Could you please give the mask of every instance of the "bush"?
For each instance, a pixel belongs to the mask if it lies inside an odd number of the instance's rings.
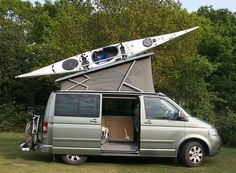
[[[0,131],[8,131],[21,132],[24,130],[26,122],[27,116],[27,112],[26,112],[24,107],[22,106],[16,105],[15,107],[14,103],[10,104],[6,104],[0,105]]]
[[[220,112],[216,118],[216,126],[222,138],[224,144],[229,145],[233,142],[235,134],[236,134],[236,113],[227,108],[226,109],[224,112]]]

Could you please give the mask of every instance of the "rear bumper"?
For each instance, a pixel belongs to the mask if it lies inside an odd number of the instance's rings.
[[[23,151],[31,151],[29,150],[37,151],[35,150],[39,151],[43,153],[50,153],[48,154],[52,153],[52,145],[45,145],[38,143],[33,146],[34,147],[30,147],[25,143],[27,142],[22,142],[19,146],[20,150]]]
[[[50,153],[48,154],[52,153],[52,145],[44,145],[40,144],[36,146],[35,145],[35,149],[43,153]]]
[[[222,142],[220,136],[212,136],[210,140],[211,147],[210,148],[209,152],[209,156],[213,156],[219,153],[221,149],[221,146]]]
[[[37,151],[35,150],[39,151],[43,153],[50,153],[48,154],[52,153],[52,145],[45,145],[39,144],[35,144],[33,148],[28,146],[27,145],[25,142],[22,142],[19,146],[20,150],[23,151],[31,151],[29,150]]]

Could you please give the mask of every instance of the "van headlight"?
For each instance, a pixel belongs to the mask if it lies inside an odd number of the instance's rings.
[[[216,129],[214,128],[212,128],[208,130],[208,135],[211,136],[218,136],[218,133]]]

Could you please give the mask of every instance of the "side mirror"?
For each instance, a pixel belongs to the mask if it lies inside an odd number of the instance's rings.
[[[181,111],[179,111],[177,120],[186,121],[187,121],[187,119],[183,112]]]

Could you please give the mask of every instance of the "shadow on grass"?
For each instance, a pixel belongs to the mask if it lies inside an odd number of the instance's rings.
[[[92,163],[108,163],[121,164],[134,165],[138,165],[157,164],[171,166],[181,166],[181,165],[175,162],[173,158],[169,158],[151,157],[132,157],[108,156],[89,156],[87,162]]]
[[[38,151],[23,152],[19,150],[19,145],[22,141],[18,138],[12,138],[6,137],[8,138],[1,137],[0,144],[0,152],[1,154],[5,159],[12,160],[20,158],[21,159],[31,161],[37,161],[46,163],[50,163],[54,161],[52,155],[45,154]],[[126,157],[100,156],[89,156],[87,162],[90,163],[101,163],[122,164],[132,165],[153,164],[157,164],[171,166],[180,166],[182,165],[176,163],[173,158],[164,158],[136,157]],[[60,157],[56,157],[56,162],[58,163],[62,163],[62,161]]]

